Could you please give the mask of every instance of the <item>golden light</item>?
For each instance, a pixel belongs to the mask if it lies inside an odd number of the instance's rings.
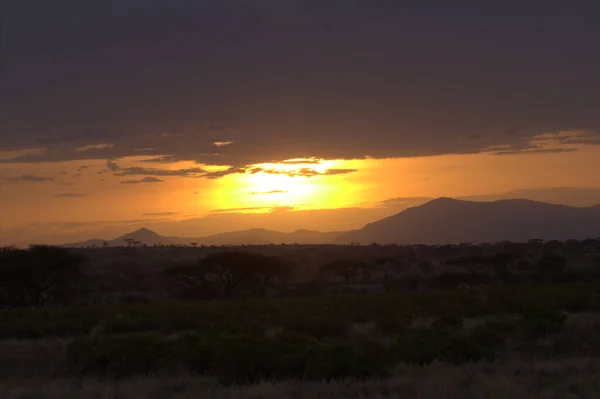
[[[268,212],[273,207],[292,207],[297,210],[304,209],[322,209],[342,207],[352,204],[356,198],[355,194],[360,187],[350,181],[347,175],[342,173],[333,175],[327,173],[331,170],[335,170],[357,168],[359,161],[298,159],[294,159],[276,163],[266,163],[253,165],[247,169],[246,173],[229,175],[212,183],[219,186],[212,191],[214,196],[211,202],[215,205],[215,209],[238,208],[256,208]]]

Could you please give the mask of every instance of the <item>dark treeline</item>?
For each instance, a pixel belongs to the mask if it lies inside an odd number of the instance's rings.
[[[468,243],[442,246],[353,245],[347,246],[323,245],[281,245],[226,247],[144,247],[140,244],[127,247],[70,249],[36,244],[27,249],[3,248],[0,252],[0,305],[14,307],[30,306],[35,307],[108,302],[164,300],[168,299],[191,300],[319,295],[343,292],[364,292],[445,289],[474,289],[480,286],[503,284],[537,284],[600,280],[600,238],[581,241],[571,240],[566,242],[534,240],[524,243],[503,242],[492,244],[472,245]]]

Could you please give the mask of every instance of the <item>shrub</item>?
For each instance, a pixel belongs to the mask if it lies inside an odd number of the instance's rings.
[[[164,337],[153,334],[134,334],[118,337],[104,337],[94,340],[77,339],[70,344],[67,349],[67,360],[73,371],[85,374],[89,373],[120,378],[141,374],[146,374],[158,371],[161,367],[161,363],[166,357],[168,350]]]

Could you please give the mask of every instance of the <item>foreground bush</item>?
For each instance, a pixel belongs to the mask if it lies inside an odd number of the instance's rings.
[[[289,332],[283,332],[276,336],[232,335],[213,337],[190,333],[172,339],[156,334],[135,334],[123,336],[103,337],[96,340],[78,339],[71,343],[67,352],[69,365],[74,372],[101,376],[124,377],[176,370],[216,376],[221,384],[243,384],[266,380],[300,379],[305,380],[322,380],[346,378],[363,379],[387,377],[397,364],[406,363],[427,364],[437,360],[459,364],[494,359],[493,350],[480,343],[430,329],[405,334],[391,342],[365,341],[361,342],[339,341],[320,341],[306,335]]]

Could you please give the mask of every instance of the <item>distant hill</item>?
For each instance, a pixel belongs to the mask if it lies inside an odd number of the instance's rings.
[[[407,209],[397,214],[369,224],[362,229],[348,232],[332,232],[326,233],[307,230],[299,230],[287,233],[263,229],[253,229],[225,233],[198,238],[164,237],[150,230],[143,228],[112,240],[93,239],[80,243],[63,245],[67,247],[102,247],[105,241],[111,246],[126,246],[129,238],[146,245],[170,244],[187,245],[194,243],[198,245],[243,245],[292,244],[347,244],[354,242],[365,244],[375,243],[384,244],[456,244],[466,242],[474,243],[508,241],[526,241],[532,239],[559,240],[595,238],[600,236],[600,205],[582,208],[518,199],[500,200],[491,202],[467,201],[448,198],[439,198],[418,206]]]
[[[491,202],[474,202],[445,198],[439,198],[418,206],[410,208],[392,216],[367,225],[362,229],[341,234],[334,241],[343,244],[354,242],[365,244],[376,242],[382,244],[456,244],[464,242],[478,243],[504,241],[526,241],[530,239],[562,240],[571,239],[582,239],[600,236],[600,207],[579,208],[525,200],[502,200]]]
[[[279,244],[283,243],[290,244],[296,243],[301,244],[312,244],[331,243],[341,232],[336,232],[324,233],[315,231],[303,230],[287,233],[262,229],[251,229],[243,231],[229,232],[206,237],[197,238],[179,237],[165,237],[145,228],[143,228],[112,240],[94,239],[79,243],[68,244],[62,245],[65,247],[92,247],[90,246],[102,247],[105,241],[110,246],[128,246],[126,239],[130,238],[143,244],[151,246],[160,244],[167,245],[188,245],[192,243],[199,245],[256,245]]]
[[[167,245],[172,243],[168,238],[160,236],[160,235],[146,228],[142,228],[133,232],[132,232],[111,240],[97,239],[93,239],[78,243],[64,244],[63,247],[70,247],[74,248],[81,247],[92,247],[90,246],[102,247],[105,242],[110,246],[128,246],[127,239],[132,239],[146,245],[161,245],[159,244]]]
[[[241,231],[223,233],[211,236],[201,238],[197,238],[190,242],[195,242],[199,245],[256,245],[279,244],[283,243],[290,244],[296,243],[299,244],[314,244],[329,243],[342,233],[338,232],[330,232],[326,233],[315,231],[299,230],[287,233],[257,228]],[[183,239],[174,239],[177,243],[186,244],[190,243],[189,238]]]

